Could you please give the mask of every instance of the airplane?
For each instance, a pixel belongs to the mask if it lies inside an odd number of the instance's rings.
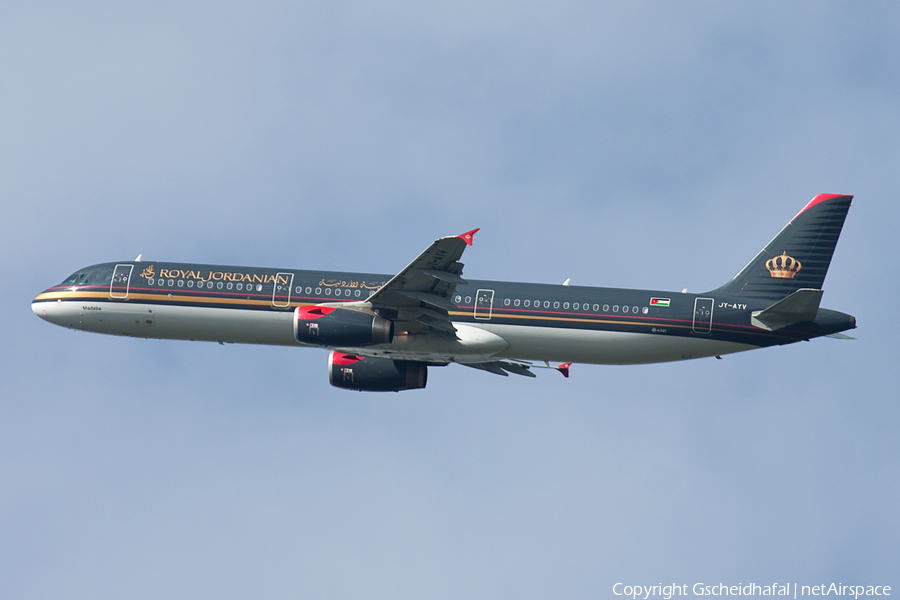
[[[461,256],[479,229],[437,240],[396,275],[207,265],[166,262],[110,262],[83,268],[38,295],[32,302],[33,312],[46,321],[72,329],[130,337],[325,348],[329,350],[328,379],[334,387],[362,391],[396,391],[426,388],[428,368],[456,363],[504,376],[510,373],[534,378],[536,368],[556,369],[568,378],[571,364],[641,364],[704,358],[808,340],[824,336],[847,338],[842,332],[856,327],[856,317],[820,307],[823,282],[852,200],[850,195],[818,194],[729,282],[704,294],[567,285],[464,280]]]

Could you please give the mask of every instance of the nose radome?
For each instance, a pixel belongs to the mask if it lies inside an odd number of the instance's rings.
[[[46,306],[46,302],[41,302],[33,301],[31,305],[33,312],[39,317],[45,320],[48,320]]]

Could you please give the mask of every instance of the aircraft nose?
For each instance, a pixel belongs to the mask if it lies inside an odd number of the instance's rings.
[[[47,307],[48,302],[41,302],[36,298],[32,301],[31,306],[32,310],[36,315],[44,320],[48,320],[49,322]]]

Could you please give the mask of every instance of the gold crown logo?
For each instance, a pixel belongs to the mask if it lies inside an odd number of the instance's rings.
[[[785,251],[783,254],[768,260],[765,264],[767,269],[770,273],[770,277],[777,278],[793,279],[797,273],[801,270],[802,266],[801,262],[795,258],[788,256]]]
[[[154,270],[153,265],[149,265],[149,266],[145,268],[141,274],[141,277],[145,278],[145,279],[154,277]]]

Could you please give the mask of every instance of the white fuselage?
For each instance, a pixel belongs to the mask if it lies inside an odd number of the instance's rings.
[[[391,344],[353,348],[330,348],[363,355],[438,363],[451,362],[474,363],[500,359],[573,362],[595,364],[634,364],[663,362],[714,356],[753,349],[757,346],[710,339],[625,332],[485,323],[455,323],[457,340],[423,335],[396,335]],[[292,346],[305,347],[294,339],[292,323],[293,311],[280,309],[258,310],[154,304],[61,300],[33,303],[32,308],[39,317],[55,324],[83,331],[144,338]]]

